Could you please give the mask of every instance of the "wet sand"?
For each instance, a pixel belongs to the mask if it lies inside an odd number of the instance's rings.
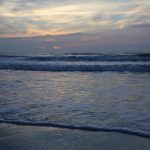
[[[110,132],[95,132],[76,130],[67,129],[63,129],[48,127],[43,127],[25,126],[21,126],[9,124],[1,123],[0,126],[0,150],[149,150],[150,148],[150,139],[133,135],[129,135],[120,133]]]

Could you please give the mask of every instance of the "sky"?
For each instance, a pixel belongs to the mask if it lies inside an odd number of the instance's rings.
[[[62,53],[67,52],[71,53],[82,52],[144,52],[150,52],[150,0],[42,0],[0,0],[0,54],[41,54]]]

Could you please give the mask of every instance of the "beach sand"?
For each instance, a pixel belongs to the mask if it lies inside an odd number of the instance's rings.
[[[0,150],[150,150],[150,139],[126,134],[111,132],[95,132],[76,130],[47,127],[22,126],[15,125],[2,123],[0,125]]]

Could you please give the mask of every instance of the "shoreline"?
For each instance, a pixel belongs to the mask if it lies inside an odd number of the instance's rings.
[[[10,121],[6,120],[4,121],[0,120],[0,123],[5,124],[10,124],[20,126],[24,126],[41,127],[46,127],[62,129],[71,130],[76,130],[92,132],[105,132],[120,133],[124,134],[137,136],[150,139],[150,134],[145,132],[145,133],[138,131],[131,130],[127,128],[107,128],[99,127],[89,126],[75,125],[71,125],[55,123],[41,122],[32,123],[34,122],[17,121],[19,122],[14,121]]]
[[[74,150],[78,149],[85,150],[93,150],[91,149],[98,150],[136,150],[148,150],[150,146],[150,139],[133,135],[126,134],[122,133],[112,132],[103,132],[101,131],[97,132],[87,131],[72,129],[67,129],[51,127],[34,126],[24,125],[26,126],[4,123],[0,123],[0,146],[1,150],[10,150],[8,149],[23,150],[27,149],[36,150]]]

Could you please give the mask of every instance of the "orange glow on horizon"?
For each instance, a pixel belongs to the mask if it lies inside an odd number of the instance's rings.
[[[57,50],[62,48],[59,46],[53,46],[53,49]]]

